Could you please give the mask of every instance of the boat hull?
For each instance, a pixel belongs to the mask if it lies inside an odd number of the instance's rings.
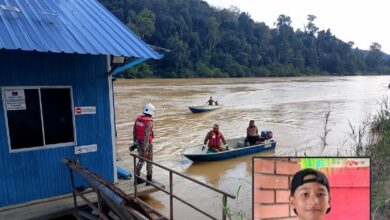
[[[227,151],[212,153],[184,153],[183,155],[189,159],[195,162],[198,161],[216,161],[229,159],[246,155],[262,152],[271,150],[275,149],[276,145],[276,141],[273,141],[268,143],[259,145],[251,146],[247,147],[233,148],[231,150]]]
[[[222,106],[218,106],[212,105],[214,106],[188,106],[188,107],[192,113],[198,113],[211,111],[222,108]]]

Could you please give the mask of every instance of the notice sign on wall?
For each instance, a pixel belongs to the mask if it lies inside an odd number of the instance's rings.
[[[19,89],[15,90],[5,90],[4,92],[5,100],[7,111],[22,110],[26,110],[26,106],[25,93],[23,89]]]
[[[96,114],[96,107],[94,106],[84,106],[82,107],[75,107],[75,115],[91,114]]]
[[[93,144],[93,145],[75,146],[75,154],[80,154],[84,153],[97,152],[97,144]]]

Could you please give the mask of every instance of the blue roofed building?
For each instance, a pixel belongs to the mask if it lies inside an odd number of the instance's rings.
[[[100,176],[112,182],[116,180],[115,162],[116,158],[114,114],[112,82],[113,64],[117,58],[133,58],[141,60],[162,58],[123,24],[96,0],[0,0],[0,92],[1,96],[0,115],[0,208],[70,193],[72,189],[68,171],[61,161],[63,157],[77,159],[84,165]]]

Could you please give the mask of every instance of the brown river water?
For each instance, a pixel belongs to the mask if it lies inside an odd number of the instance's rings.
[[[388,87],[390,76],[355,76],[351,77],[315,77],[293,78],[247,78],[225,79],[157,79],[135,80],[117,80],[114,84],[117,136],[117,156],[132,167],[128,147],[131,142],[134,119],[141,111],[144,104],[150,102],[156,107],[155,119],[154,161],[229,193],[234,194],[240,186],[238,200],[228,200],[228,205],[232,211],[243,211],[250,220],[252,216],[252,169],[251,165],[253,156],[294,156],[298,155],[319,156],[331,156],[338,155],[349,156],[354,154],[353,142],[350,137],[351,131],[349,123],[357,127],[371,114],[379,109],[379,100],[390,93]],[[276,151],[263,153],[217,162],[194,163],[182,156],[183,151],[192,146],[203,143],[205,135],[212,127],[214,123],[218,123],[221,131],[227,139],[245,136],[248,123],[253,118],[260,130],[271,130],[277,143]],[[222,215],[221,206],[221,197],[208,189],[202,188],[174,175],[174,193],[220,219]],[[169,197],[160,191],[144,198],[147,202],[167,216],[169,216]],[[179,219],[208,219],[177,200],[174,203],[174,218]],[[192,114],[186,106],[204,104],[211,96],[225,107],[211,112]],[[168,173],[154,166],[154,177],[169,188]],[[322,149],[321,138],[324,131],[325,115],[330,110],[328,126],[330,131],[326,138],[328,145]]]

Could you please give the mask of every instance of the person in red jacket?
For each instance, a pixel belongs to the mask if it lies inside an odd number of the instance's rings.
[[[219,125],[214,123],[213,130],[209,131],[205,138],[204,143],[202,148],[202,152],[205,148],[206,144],[208,145],[208,150],[215,152],[226,151],[224,150],[229,150],[228,145],[225,140],[223,135],[220,131],[219,133]],[[219,145],[221,145],[221,140],[225,146],[225,148],[223,148]]]
[[[155,107],[150,103],[144,105],[143,114],[137,117],[134,124],[133,133],[133,142],[137,149],[139,156],[152,161],[153,159],[153,146],[152,144],[154,135],[153,132],[153,118]],[[152,182],[152,163],[148,162],[146,163],[147,177],[148,181]],[[136,168],[136,175],[140,177],[140,172],[145,161],[139,158]],[[143,183],[144,181],[140,179],[137,179],[137,184]]]

